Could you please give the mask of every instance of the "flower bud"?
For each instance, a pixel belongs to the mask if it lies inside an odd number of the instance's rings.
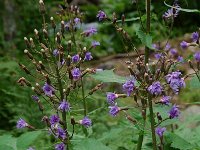
[[[27,48],[30,48],[30,43],[27,38],[28,37],[24,37],[25,45],[26,43]]]
[[[28,75],[32,74],[30,72],[26,67],[27,66],[23,66],[25,65],[19,63],[20,68],[26,72],[24,73],[30,74]]]
[[[43,29],[43,33],[45,38],[48,39],[48,33],[46,29]]]
[[[39,7],[41,14],[45,14],[46,10],[45,5],[43,1],[44,0],[39,0]]]
[[[56,36],[56,40],[59,45],[61,42],[61,37],[59,32],[57,32]]]
[[[64,29],[64,21],[61,21],[61,33],[63,34],[65,30]]]
[[[124,25],[125,21],[125,15],[123,13],[121,18],[122,22],[122,27]]]
[[[56,26],[53,16],[52,18],[51,16],[50,21],[51,19],[51,24],[52,28],[54,28],[55,30]]]
[[[45,66],[43,65],[42,61],[39,61],[39,64],[42,70],[45,70]]]
[[[28,57],[29,59],[33,60],[33,57],[31,53],[28,53],[30,52],[26,49],[25,48],[24,52]]]

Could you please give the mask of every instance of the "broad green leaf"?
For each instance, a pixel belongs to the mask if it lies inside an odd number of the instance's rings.
[[[14,147],[9,146],[6,144],[2,145],[0,145],[0,150],[17,150],[13,148]]]
[[[149,48],[152,49],[152,37],[148,34],[144,33],[141,29],[137,29],[136,32],[136,34],[141,41],[142,43],[143,44]]]
[[[200,82],[197,76],[196,75],[190,80],[189,84],[190,88],[200,89]]]
[[[74,150],[111,150],[111,149],[99,141],[95,139],[93,139],[87,138],[89,139],[85,139],[80,141],[74,141]]]
[[[19,137],[17,139],[17,150],[22,150],[27,149],[30,145],[34,143],[35,140],[41,135],[41,131],[34,131],[32,132],[28,132],[23,134]]]
[[[177,10],[178,10],[191,13],[200,13],[200,10],[194,9],[187,9],[181,8],[177,8]],[[168,4],[164,1],[164,4],[169,7],[174,8],[174,7]]]
[[[4,147],[4,150],[17,150],[16,147],[16,138],[11,135],[7,134],[9,135],[6,134],[2,136],[0,136],[0,150],[2,149],[3,150]]]
[[[125,83],[126,81],[126,77],[124,77],[117,75],[112,71],[114,70],[106,70],[102,71],[99,71],[92,75],[90,76],[93,78],[100,81],[105,82],[110,82],[121,83]]]

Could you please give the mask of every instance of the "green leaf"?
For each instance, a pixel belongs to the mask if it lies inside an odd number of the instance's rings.
[[[4,145],[0,145],[0,150],[17,150],[12,147],[5,144]]]
[[[143,44],[149,48],[152,49],[152,37],[148,34],[144,33],[140,28],[136,30],[136,34],[141,41],[142,43]]]
[[[6,134],[2,136],[0,136],[0,150],[2,149],[3,150],[3,149],[6,150],[17,150],[16,147],[16,138],[12,137],[12,135]]]
[[[117,75],[112,71],[114,70],[106,70],[102,71],[99,71],[92,75],[90,76],[93,78],[100,81],[105,82],[110,82],[121,83],[125,83],[126,81],[126,77],[124,77]]]
[[[23,134],[19,137],[17,139],[17,150],[23,150],[28,148],[41,134],[41,131],[35,131],[31,132],[28,132]]]
[[[178,10],[191,13],[200,13],[200,10],[194,9],[187,9],[181,8],[177,8],[177,10]],[[169,7],[174,8],[174,7],[168,4],[164,1],[164,4]]]
[[[190,80],[189,84],[190,88],[200,89],[200,82],[197,76],[196,75]]]
[[[89,139],[85,139],[80,141],[78,140],[79,141],[74,141],[75,147],[74,145],[74,150],[111,150],[110,148],[106,146],[102,143],[99,141],[95,139],[93,139],[87,138]]]

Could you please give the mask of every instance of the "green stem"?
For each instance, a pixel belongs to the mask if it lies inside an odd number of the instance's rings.
[[[83,78],[81,78],[81,82],[82,90],[83,104],[84,110],[84,116],[88,115],[87,114],[87,107],[85,97],[86,99],[85,94],[83,82]]]

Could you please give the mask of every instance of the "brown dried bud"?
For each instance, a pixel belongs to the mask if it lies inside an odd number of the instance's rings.
[[[21,69],[25,71],[25,73],[29,74],[30,75],[31,74],[30,71],[26,68],[27,67],[22,64],[18,63]]]
[[[21,84],[19,85],[21,86],[25,86],[26,85],[30,87],[31,87],[31,83],[23,77],[19,78],[21,79],[18,79],[17,83]]]
[[[28,37],[24,37],[24,41],[28,49],[29,47],[30,49],[30,43],[27,38]]]
[[[42,61],[39,61],[39,64],[42,70],[45,70],[45,66],[43,65]]]
[[[52,18],[51,16],[50,21],[51,19],[51,24],[52,28],[54,28],[55,30],[56,26],[53,16]]]
[[[35,48],[35,46],[34,42],[32,38],[30,38],[30,44],[32,48]]]
[[[45,38],[48,39],[48,33],[46,29],[43,29],[43,33]]]
[[[28,57],[30,60],[33,60],[33,55],[30,53],[29,52],[26,48],[24,51],[24,52]]]
[[[64,29],[64,21],[61,21],[61,33],[63,34],[65,30]]]
[[[45,14],[46,10],[45,5],[43,1],[44,0],[39,0],[39,7],[41,14]]]
[[[90,91],[88,94],[91,95],[102,87],[103,83],[101,83],[97,85],[92,89]]]
[[[71,118],[71,124],[74,125],[76,124],[76,122],[73,116]]]
[[[59,32],[57,32],[56,36],[56,40],[59,45],[61,42],[61,37]]]
[[[44,121],[49,128],[51,126],[48,116],[44,116],[42,119],[43,123]]]
[[[124,25],[125,21],[125,15],[123,13],[121,18],[122,22],[122,25]]]
[[[47,84],[51,85],[51,82],[49,77],[47,73],[45,76]]]
[[[157,112],[157,119],[160,121],[162,121],[162,118],[159,112]]]

